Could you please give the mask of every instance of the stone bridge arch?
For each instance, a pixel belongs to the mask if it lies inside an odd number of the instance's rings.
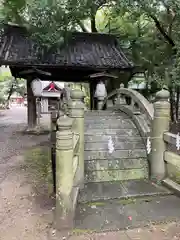
[[[102,104],[102,110],[106,104],[107,108],[107,109],[118,110],[125,113],[126,114],[130,117],[136,126],[140,133],[145,142],[150,135],[151,127],[151,126],[154,115],[154,109],[153,104],[148,101],[143,95],[136,91],[131,89],[126,88],[125,89],[123,84],[121,84],[119,89],[117,89],[110,93],[104,100]],[[113,99],[116,98],[115,103],[114,105],[109,106],[109,99]]]

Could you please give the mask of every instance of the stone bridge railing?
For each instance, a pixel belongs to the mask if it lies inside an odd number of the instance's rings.
[[[164,158],[166,174],[166,178],[163,180],[164,184],[172,190],[174,190],[179,196],[180,194],[180,139],[179,135],[175,135],[175,134],[169,132],[165,132],[164,135],[164,141],[166,145],[166,150],[164,153]]]
[[[84,181],[84,104],[82,100],[84,96],[80,90],[72,90],[71,95],[71,100],[68,105],[64,112],[61,113],[57,121],[56,142],[56,176],[55,180],[56,190],[56,208],[55,215],[56,228],[60,229],[69,228],[73,226],[73,222],[79,189],[83,187]]]
[[[174,174],[176,175],[176,183],[178,180],[180,184],[180,175],[175,171],[175,167],[179,166],[180,171],[180,158],[178,154],[172,152],[172,147],[170,152],[167,148],[167,143],[173,145],[177,145],[177,141],[175,144],[175,135],[169,133],[170,113],[169,92],[164,89],[156,93],[156,99],[153,104],[149,103],[141,94],[136,91],[129,89],[125,89],[122,85],[120,88],[113,92],[100,104],[103,109],[109,98],[116,96],[115,104],[111,107],[112,109],[119,110],[124,112],[131,117],[133,121],[136,125],[145,141],[147,149],[150,171],[150,176],[152,180],[160,182],[162,181],[170,183],[169,177]],[[173,168],[173,173],[168,170]],[[180,144],[180,137],[179,139],[179,146]]]
[[[146,140],[150,133],[151,125],[154,115],[154,109],[153,104],[148,101],[143,95],[136,91],[131,89],[126,88],[125,89],[123,84],[121,84],[119,89],[116,90],[111,93],[103,100],[101,104],[99,104],[103,110],[105,106],[106,105],[108,109],[108,105],[109,99],[116,99],[115,101],[113,100],[114,104],[111,108],[125,112],[132,119],[139,130],[143,138]]]
[[[83,94],[80,90],[73,90],[71,93],[71,101],[69,102],[65,112],[60,115],[57,121],[57,126],[55,125],[53,129],[56,133],[56,143],[55,147],[56,155],[56,176],[55,180],[56,190],[56,222],[56,228],[60,229],[65,228],[70,228],[73,224],[74,215],[79,189],[83,188],[84,180],[84,103],[82,102]],[[136,125],[144,135],[144,139],[149,143],[149,150],[147,151],[149,156],[150,176],[152,180],[163,182],[167,185],[172,184],[171,176],[168,167],[175,166],[175,167],[180,166],[180,158],[178,154],[173,152],[167,148],[167,143],[175,144],[175,136],[169,133],[170,113],[169,93],[167,90],[163,89],[156,94],[156,100],[152,105],[141,95],[135,91],[126,89],[122,88],[122,87],[112,94],[111,97],[116,94],[117,98],[115,105],[112,107],[118,110],[123,111],[131,117]],[[105,100],[97,104],[102,107],[110,97],[109,95]],[[176,185],[172,189],[178,188],[176,182],[172,182]]]

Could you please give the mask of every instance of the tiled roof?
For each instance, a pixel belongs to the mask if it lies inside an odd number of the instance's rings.
[[[56,67],[82,67],[86,68],[86,67],[98,69],[123,69],[132,68],[133,64],[127,59],[119,45],[118,45],[116,37],[112,35],[95,33],[84,33],[80,32],[72,33],[70,37],[66,46],[59,48],[57,47],[48,51],[43,47],[39,45],[29,36],[27,31],[24,27],[5,25],[4,24],[1,30],[0,41],[0,65],[20,65],[24,66],[29,65],[35,66],[40,65],[45,65],[49,66],[52,65]]]

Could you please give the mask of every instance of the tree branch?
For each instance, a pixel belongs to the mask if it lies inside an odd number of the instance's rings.
[[[168,43],[173,47],[175,47],[175,44],[172,38],[168,35],[159,21],[156,16],[153,15],[149,13],[149,15],[153,20],[154,21],[156,26],[159,31],[163,36]]]
[[[81,21],[82,20],[77,20],[77,23],[81,28],[83,32],[90,32],[88,30]]]

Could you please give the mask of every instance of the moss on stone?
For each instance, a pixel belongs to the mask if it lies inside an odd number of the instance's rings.
[[[179,184],[180,184],[180,168],[175,166],[171,164],[167,164],[167,169],[169,178],[171,178],[171,179]]]
[[[73,229],[72,233],[75,234],[81,234],[92,233],[93,231],[94,230],[86,229],[80,229],[74,228],[76,229]]]
[[[91,206],[89,207],[94,206],[105,206],[107,204],[104,202],[91,202],[87,204],[89,205],[87,206]]]
[[[118,201],[118,203],[123,205],[134,204],[136,203],[136,199],[132,198],[128,198],[126,199],[122,199]]]

